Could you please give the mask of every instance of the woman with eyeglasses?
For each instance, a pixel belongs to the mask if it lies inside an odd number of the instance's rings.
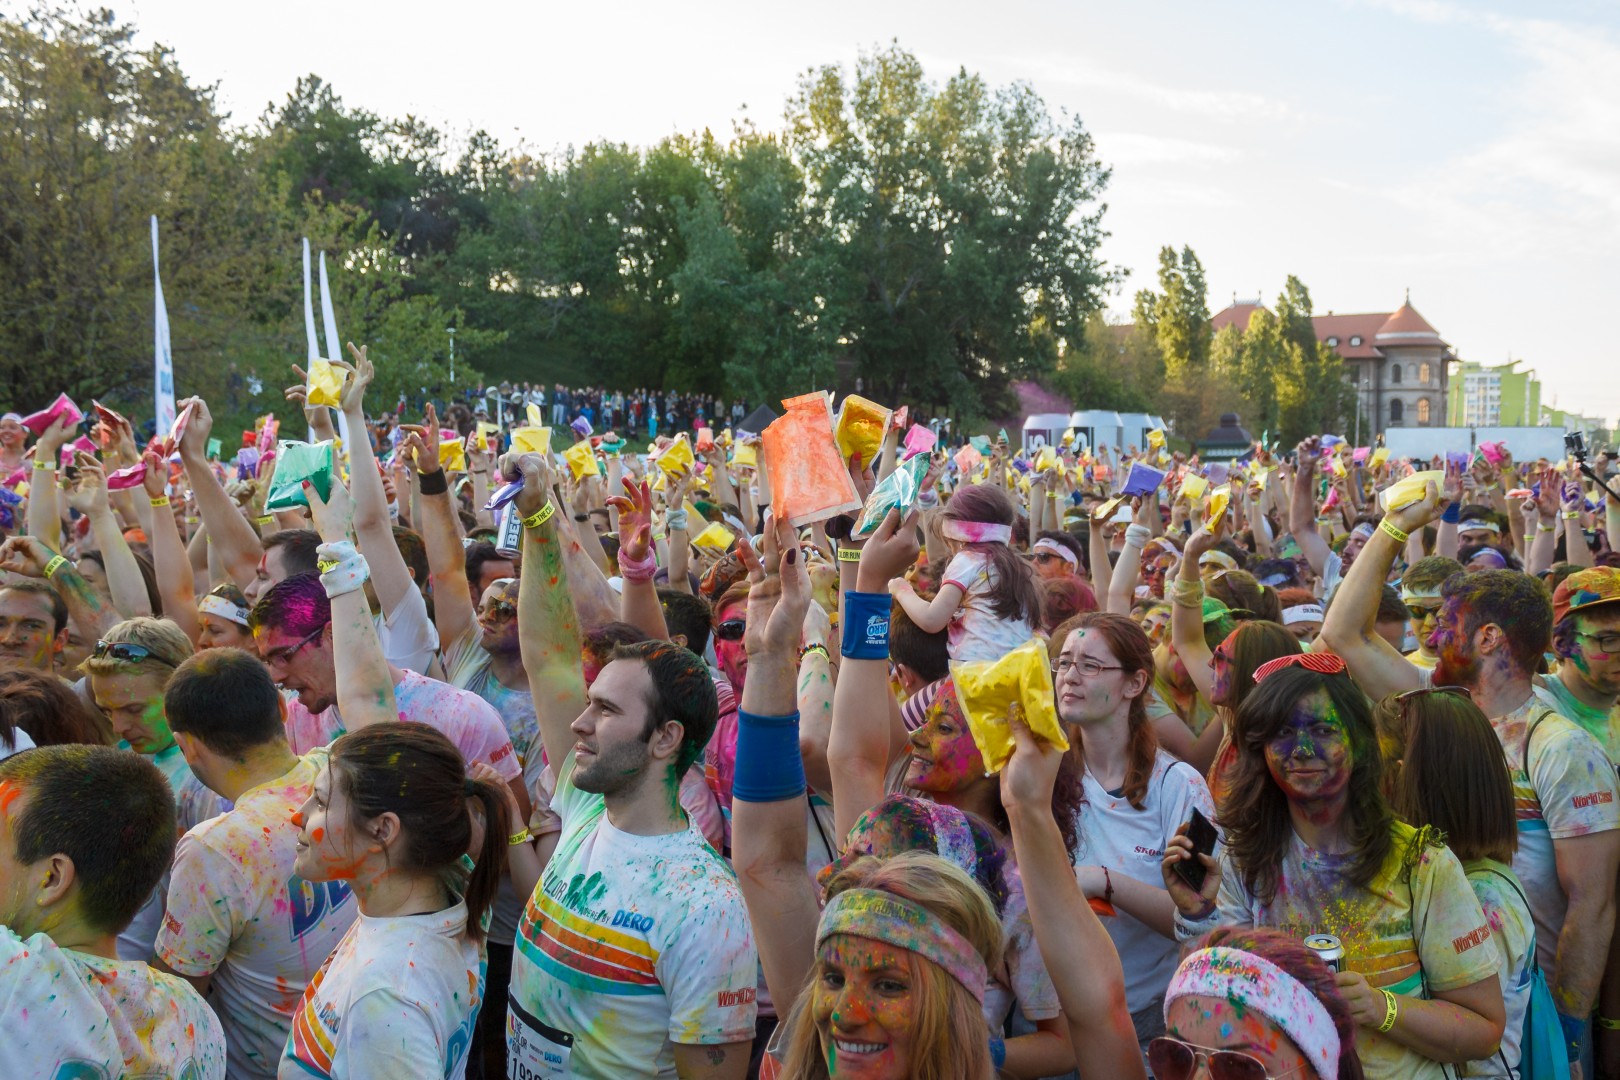
[[[1489,722],[1464,687],[1436,687],[1388,696],[1375,709],[1379,740],[1389,772],[1385,787],[1396,814],[1413,827],[1432,827],[1444,834],[1448,848],[1461,860],[1468,879],[1486,915],[1499,956],[1498,977],[1504,993],[1506,1022],[1500,1050],[1492,1059],[1472,1062],[1462,1072],[1469,1077],[1509,1078],[1519,1076],[1521,1040],[1532,988],[1535,954],[1535,929],[1525,892],[1510,865],[1518,840],[1512,782],[1500,744]]]
[[[1193,854],[1185,835],[1170,841],[1161,875],[1177,905],[1176,932],[1184,942],[1219,925],[1278,929],[1298,939],[1323,933],[1338,938],[1344,952],[1336,982],[1357,1024],[1356,1043],[1366,1074],[1371,1080],[1442,1080],[1444,1065],[1482,1059],[1495,1054],[1504,1028],[1504,1006],[1491,930],[1458,860],[1431,830],[1419,830],[1397,820],[1382,792],[1383,767],[1368,700],[1333,653],[1311,653],[1278,658],[1255,672],[1255,687],[1237,711],[1232,736],[1238,751],[1230,793],[1219,814],[1228,847],[1200,890],[1192,890],[1174,870]]]
[[[1077,753],[1082,763],[1084,801],[1078,816],[1079,845],[1074,857],[1076,876],[1087,899],[1112,907],[1115,915],[1103,921],[1124,965],[1127,1004],[1143,1047],[1163,1030],[1163,996],[1180,956],[1173,923],[1175,906],[1163,884],[1159,864],[1167,843],[1195,808],[1209,820],[1215,817],[1213,804],[1199,771],[1161,750],[1145,705],[1155,666],[1146,634],[1124,614],[1093,613],[1081,616],[1065,640],[1054,666],[1058,716],[1077,735]]]

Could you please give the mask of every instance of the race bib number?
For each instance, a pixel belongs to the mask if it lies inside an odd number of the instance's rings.
[[[574,1041],[572,1034],[546,1025],[520,1005],[510,992],[507,1022],[507,1080],[563,1080],[572,1076],[569,1065]]]

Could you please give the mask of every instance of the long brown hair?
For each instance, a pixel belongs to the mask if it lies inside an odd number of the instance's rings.
[[[399,818],[404,836],[402,869],[440,874],[452,893],[460,892],[460,859],[471,843],[473,824],[468,799],[478,800],[484,816],[483,842],[465,886],[466,930],[476,940],[483,939],[482,920],[495,895],[505,863],[506,838],[510,832],[505,794],[492,784],[466,778],[464,760],[455,745],[439,730],[418,722],[400,721],[345,734],[331,745],[329,768],[350,799],[355,822],[392,812]]]
[[[1507,863],[1517,848],[1516,811],[1509,768],[1500,743],[1487,718],[1466,694],[1452,692],[1427,692],[1403,699],[1394,694],[1380,702],[1375,714],[1389,777],[1386,787],[1395,812],[1413,827],[1431,826],[1444,833],[1447,845],[1464,862],[1487,858]]]
[[[1382,868],[1392,847],[1395,817],[1381,790],[1382,763],[1372,722],[1370,702],[1347,673],[1323,674],[1295,664],[1272,673],[1247,695],[1235,715],[1231,738],[1239,751],[1219,817],[1233,862],[1248,892],[1268,904],[1275,898],[1282,859],[1289,849],[1293,832],[1287,797],[1272,776],[1265,757],[1266,747],[1302,700],[1319,691],[1325,691],[1347,730],[1352,759],[1346,811],[1345,835],[1356,856],[1344,873],[1355,886],[1366,887]]]
[[[998,542],[966,543],[964,548],[986,555],[993,570],[992,581],[988,595],[992,611],[999,619],[1028,621],[1032,625],[1040,624],[1041,596],[1031,565],[1008,544]],[[942,512],[942,517],[950,520],[1013,526],[1016,511],[1009,497],[998,488],[985,484],[961,486],[951,497]]]
[[[1115,613],[1091,612],[1076,617],[1065,624],[1064,641],[1076,629],[1094,630],[1100,635],[1128,678],[1138,673],[1145,674],[1144,690],[1130,701],[1128,721],[1127,766],[1122,794],[1135,810],[1143,809],[1159,746],[1155,731],[1147,715],[1146,705],[1155,673],[1152,647],[1144,631],[1129,617]],[[1074,740],[1083,771],[1084,765],[1084,743],[1083,738]]]
[[[906,852],[884,859],[863,857],[834,876],[826,886],[826,899],[853,888],[881,890],[923,908],[962,936],[975,948],[992,972],[999,966],[1004,933],[990,900],[966,872],[932,853]],[[988,1047],[988,1033],[980,1003],[950,973],[914,953],[907,953],[915,1006],[911,1029],[910,1080],[990,1080],[995,1074]],[[827,1052],[815,1021],[813,1002],[820,975],[819,960],[810,984],[803,988],[789,1018],[788,1038],[781,1075],[794,1080],[828,1080]]]

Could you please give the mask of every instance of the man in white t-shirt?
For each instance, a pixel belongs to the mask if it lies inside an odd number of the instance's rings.
[[[717,707],[713,680],[700,657],[668,641],[622,646],[586,692],[580,663],[580,634],[554,527],[548,518],[525,530],[518,628],[547,756],[559,775],[553,808],[562,816],[563,833],[520,924],[508,1006],[508,1074],[600,1078],[702,1076],[725,1080],[744,1077],[755,1032],[757,956],[741,894],[731,870],[703,840],[678,805],[678,780],[697,760],[716,723]],[[546,507],[550,470],[537,454],[519,458],[525,481],[519,512],[530,518]]]
[[[225,1075],[225,1040],[218,1020],[190,986],[139,961],[117,959],[115,940],[166,871],[175,847],[175,810],[170,786],[154,766],[136,755],[104,747],[66,745],[41,748],[0,762],[0,922],[0,1031],[5,1031],[3,1072],[9,1076],[135,1076],[217,1080]]]
[[[337,706],[337,682],[331,608],[318,574],[298,574],[272,586],[255,607],[249,619],[260,655],[278,685],[297,694],[287,706],[286,729],[289,746],[298,755],[329,743],[346,731]],[[522,768],[500,715],[479,696],[389,663],[400,718],[425,723],[443,732],[456,746],[469,766],[488,764],[508,783],[527,817],[531,802],[521,778]]]
[[[227,1033],[230,1076],[234,1078],[274,1078],[304,988],[357,916],[357,908],[347,883],[304,881],[294,873],[299,828],[291,819],[307,799],[328,754],[324,745],[299,758],[290,750],[283,725],[283,702],[266,668],[256,657],[237,649],[212,649],[182,664],[166,687],[165,708],[175,738],[195,774],[235,808],[195,827],[180,840],[170,881],[167,912],[156,942],[157,966],[181,976],[209,998]]]

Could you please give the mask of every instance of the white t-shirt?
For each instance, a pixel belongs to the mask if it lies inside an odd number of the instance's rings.
[[[154,970],[142,961],[108,959],[60,947],[43,933],[24,939],[0,925],[0,1023],[6,1075],[72,1078],[127,1077],[217,1080],[225,1075],[226,1045],[219,1021],[198,994],[180,978]]]
[[[1620,828],[1620,785],[1604,748],[1588,731],[1551,710],[1533,693],[1516,712],[1490,720],[1506,755],[1513,784],[1519,842],[1512,866],[1525,890],[1535,922],[1538,958],[1549,979],[1556,968],[1556,948],[1569,902],[1557,877],[1554,841]],[[1525,740],[1533,725],[1528,776],[1525,770]]]
[[[35,748],[36,744],[32,740],[28,733],[20,728],[13,728],[11,739],[9,743],[0,737],[0,761],[28,749]]]
[[[408,589],[402,600],[386,617],[374,616],[373,620],[386,659],[397,667],[424,674],[436,675],[440,672],[435,667],[439,642],[437,630],[427,611],[425,599],[415,586]]]
[[[1320,579],[1320,584],[1322,591],[1322,599],[1324,604],[1331,600],[1339,585],[1342,580],[1344,569],[1343,559],[1339,552],[1330,551],[1325,560]]]
[[[954,661],[996,660],[1034,637],[1034,626],[1026,619],[1008,620],[998,617],[993,610],[989,594],[996,581],[995,571],[986,553],[964,549],[952,558],[946,568],[943,580],[960,588],[964,596],[947,629],[949,658]]]
[[[480,633],[476,623],[444,651],[445,682],[476,695],[491,705],[502,720],[520,764],[525,787],[533,800],[540,785],[540,775],[544,767],[542,742],[532,695],[528,690],[515,690],[502,684],[493,671],[491,654],[480,645]]]
[[[437,913],[373,919],[361,913],[307,987],[295,1015],[277,1076],[285,1080],[440,1076],[447,1080],[462,1079],[485,983],[485,963],[480,945],[466,933],[467,909],[461,901]]]
[[[1158,889],[1164,888],[1161,866],[1165,845],[1196,808],[1213,821],[1215,814],[1209,790],[1196,769],[1161,749],[1157,751],[1142,810],[1135,809],[1123,796],[1110,793],[1086,769],[1083,780],[1084,804],[1078,818],[1079,843],[1076,864],[1106,867],[1112,875],[1123,875]],[[1180,946],[1116,906],[1116,915],[1102,920],[1123,963],[1128,1011],[1138,1012],[1162,997],[1179,963]]]
[[[210,997],[228,1036],[230,1075],[234,1078],[274,1078],[296,1009],[310,980],[356,919],[357,907],[347,882],[306,882],[293,872],[299,829],[289,819],[306,801],[328,756],[324,747],[306,754],[283,776],[245,792],[232,811],[198,825],[181,839],[171,874],[167,914],[156,942],[156,954],[172,971],[189,976],[212,974]]]
[[[461,753],[469,767],[479,762],[490,765],[507,782],[521,775],[521,769],[500,715],[479,696],[408,670],[394,688],[400,719],[425,723],[445,734]],[[318,714],[311,713],[295,697],[287,703],[286,731],[291,749],[301,755],[331,742],[346,732],[336,704]]]
[[[514,956],[508,1017],[508,1075],[571,1076],[586,1080],[676,1077],[673,1044],[710,1045],[750,1041],[755,1036],[757,957],[750,923],[733,872],[693,827],[678,833],[645,837],[620,831],[608,821],[602,796],[580,791],[572,785],[574,758],[568,755],[553,804],[565,823],[562,837],[525,911]]]
[[[1504,995],[1506,1022],[1500,1046],[1500,1055],[1485,1060],[1466,1063],[1457,1071],[1461,1077],[1505,1079],[1518,1076],[1521,1040],[1532,987],[1532,955],[1535,933],[1531,914],[1517,887],[1507,879],[1513,877],[1511,869],[1490,859],[1481,859],[1464,865],[1468,880],[1481,904],[1499,955],[1497,974]]]

